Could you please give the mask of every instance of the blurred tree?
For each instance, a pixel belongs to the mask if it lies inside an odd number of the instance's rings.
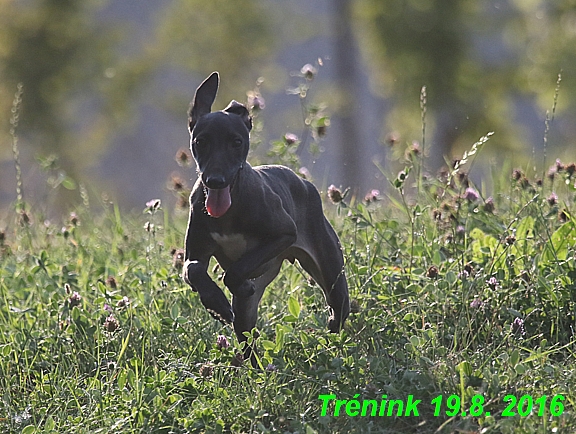
[[[29,143],[46,154],[57,153],[65,160],[73,160],[72,155],[82,152],[82,140],[69,134],[78,126],[77,120],[78,108],[91,96],[97,95],[98,85],[104,78],[104,62],[110,59],[110,42],[102,28],[93,19],[96,9],[93,0],[35,0],[28,2],[18,2],[14,0],[0,0],[0,101],[2,107],[8,107],[17,83],[24,83],[24,94],[21,118],[21,133],[30,138]]]
[[[275,43],[283,34],[276,28],[280,18],[268,3],[250,0],[224,1],[174,0],[155,10],[148,6],[142,16],[151,18],[146,24],[138,20],[127,22],[119,19],[115,7],[98,0],[31,0],[23,3],[13,0],[0,0],[0,105],[8,116],[17,82],[25,85],[19,133],[25,139],[20,143],[31,146],[43,155],[56,154],[59,158],[59,167],[77,179],[86,179],[87,168],[94,168],[107,147],[120,136],[124,146],[142,146],[131,134],[144,122],[150,125],[150,119],[139,119],[141,107],[152,105],[162,110],[162,101],[178,108],[178,117],[183,118],[195,85],[189,81],[191,73],[198,72],[203,75],[215,70],[226,72],[221,94],[226,95],[228,89],[234,89],[234,97],[241,99],[237,89],[250,89],[259,75],[269,72]],[[131,32],[134,25],[147,27],[138,32]],[[182,92],[182,86],[189,86],[190,93]],[[4,140],[0,146],[10,145]]]
[[[381,95],[392,99],[394,108],[388,117],[384,132],[398,131],[405,139],[412,139],[420,124],[418,97],[421,87],[427,85],[429,130],[433,147],[427,151],[430,168],[437,169],[451,150],[467,148],[480,136],[491,130],[497,133],[493,140],[501,158],[508,152],[516,151],[525,145],[527,137],[522,131],[517,112],[519,104],[532,103],[536,95],[545,95],[547,108],[553,103],[549,91],[554,89],[560,67],[574,75],[575,35],[574,0],[564,0],[555,2],[512,0],[500,2],[468,0],[356,0],[357,30],[375,88]]]
[[[108,114],[108,121],[126,122],[125,114],[148,79],[159,73],[198,72],[204,75],[214,70],[226,70],[227,77],[222,84],[222,90],[252,87],[259,73],[269,72],[272,63],[270,58],[287,26],[278,26],[280,17],[269,3],[250,0],[229,1],[174,0],[161,10],[156,22],[157,29],[150,29],[152,37],[145,41],[131,41],[127,43],[129,27],[125,30],[100,23],[96,12],[102,3],[95,0],[34,0],[21,4],[13,0],[0,0],[0,94],[3,98],[3,106],[8,108],[18,81],[24,84],[24,112],[22,130],[37,132],[36,146],[65,155],[67,151],[66,136],[72,130],[82,128],[87,122],[78,119],[78,107],[88,103],[99,114]],[[289,25],[291,18],[283,17],[284,24]],[[89,123],[99,122],[98,117]]]
[[[336,143],[339,149],[339,163],[343,176],[342,182],[344,186],[351,189],[352,195],[357,195],[361,186],[366,182],[365,170],[362,169],[362,149],[358,149],[358,142],[361,135],[359,130],[358,113],[358,107],[355,96],[359,94],[358,89],[358,57],[353,34],[351,1],[347,0],[335,0],[333,4],[334,12],[334,45],[335,49],[334,56],[336,83],[341,94],[341,98],[350,103],[341,105],[338,110],[341,126],[340,133]]]
[[[274,55],[293,20],[291,15],[281,16],[282,8],[280,4],[276,9],[271,3],[251,0],[237,0],[233,2],[225,0],[174,0],[162,13],[162,17],[159,21],[152,50],[157,53],[157,59],[163,68],[169,67],[173,71],[180,72],[184,78],[195,72],[201,78],[218,69],[223,76],[217,104],[227,104],[231,98],[240,99],[238,89],[251,89],[259,77],[274,74]],[[191,98],[195,84],[188,81],[190,89],[188,94],[172,95],[172,106],[181,113],[184,102],[188,103]]]

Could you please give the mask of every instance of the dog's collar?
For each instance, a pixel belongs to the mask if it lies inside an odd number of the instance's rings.
[[[235,185],[240,173],[243,170],[244,164],[245,163],[241,163],[241,164],[232,181],[230,185],[230,191],[232,194],[232,191]]]

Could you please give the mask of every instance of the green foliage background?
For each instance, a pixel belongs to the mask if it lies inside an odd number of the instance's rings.
[[[7,114],[17,83],[23,82],[26,96],[21,117],[27,147],[44,157],[56,153],[64,170],[78,178],[90,178],[89,172],[103,156],[111,143],[133,128],[137,108],[152,104],[180,117],[191,96],[153,81],[159,77],[201,77],[218,68],[226,76],[220,96],[224,103],[238,96],[238,89],[251,89],[257,77],[264,76],[263,91],[274,93],[283,92],[289,78],[276,55],[289,47],[327,36],[331,41],[348,31],[330,26],[335,14],[348,12],[328,6],[323,12],[307,13],[292,4],[279,2],[174,0],[150,13],[146,30],[136,21],[104,15],[108,3],[95,0],[35,0],[28,2],[1,0],[0,5],[0,107]],[[358,78],[358,74],[369,74],[372,93],[387,100],[391,108],[382,114],[381,141],[391,132],[403,142],[412,140],[421,123],[416,99],[422,86],[428,87],[428,133],[435,150],[429,153],[428,163],[433,171],[443,164],[444,155],[462,153],[477,137],[492,129],[498,132],[495,146],[484,156],[529,153],[542,142],[527,134],[526,122],[543,121],[560,70],[563,75],[563,88],[556,115],[563,123],[550,138],[549,145],[567,149],[573,144],[573,125],[576,55],[576,7],[572,0],[545,1],[399,0],[384,2],[377,0],[356,0],[349,3],[352,12],[343,20],[361,53],[354,71],[344,72],[325,95],[334,113],[354,112],[362,103],[344,92],[341,84]],[[9,158],[9,141],[1,140],[2,160]],[[347,146],[334,137],[332,146]],[[531,120],[519,115],[531,110]],[[311,53],[313,60],[323,53]]]

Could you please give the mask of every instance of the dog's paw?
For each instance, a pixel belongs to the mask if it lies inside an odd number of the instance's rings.
[[[213,318],[219,321],[223,324],[225,325],[233,323],[233,322],[235,318],[233,312],[230,312],[230,316],[227,318],[224,317],[217,312],[210,309],[207,309],[207,310]]]
[[[328,321],[328,328],[331,333],[339,333],[342,327],[341,321],[339,321],[335,318],[334,317],[330,317]]]
[[[228,300],[224,294],[220,291],[216,292],[216,291],[208,295],[206,294],[201,294],[200,298],[202,303],[211,315],[216,319],[220,321],[225,324],[234,323],[234,314],[231,306]]]
[[[252,296],[255,292],[255,287],[253,282],[249,280],[245,280],[240,286],[234,289],[235,290],[230,289],[232,293],[236,296],[244,298]]]

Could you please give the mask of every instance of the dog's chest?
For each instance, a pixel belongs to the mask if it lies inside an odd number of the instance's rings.
[[[235,262],[246,252],[248,246],[248,242],[245,236],[241,234],[222,234],[215,232],[211,232],[210,234],[212,238],[220,247],[225,255],[231,260]]]

